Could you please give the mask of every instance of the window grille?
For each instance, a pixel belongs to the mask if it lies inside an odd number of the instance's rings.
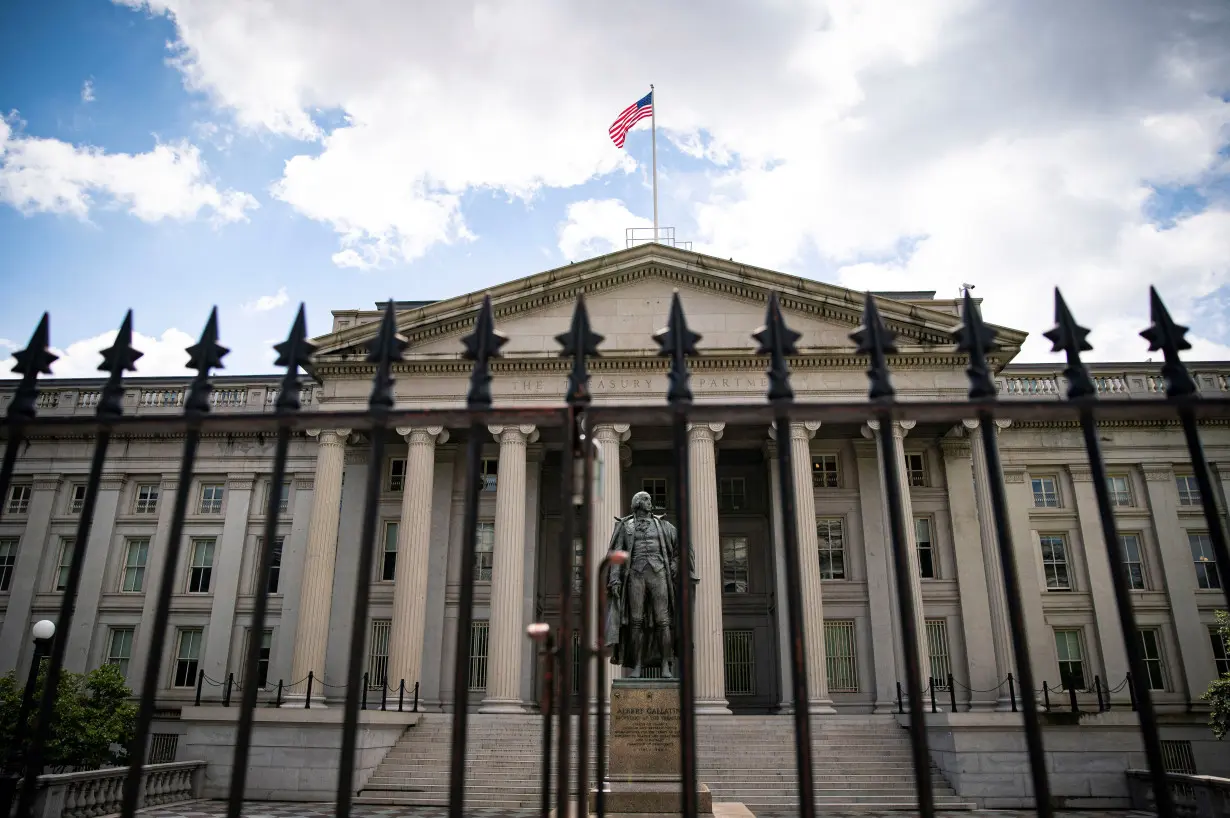
[[[1207,532],[1189,532],[1188,537],[1196,574],[1198,587],[1202,589],[1221,589],[1221,579],[1215,559],[1211,541]]]
[[[1159,632],[1155,629],[1141,629],[1139,633],[1141,642],[1142,657],[1148,678],[1150,690],[1163,691],[1167,689],[1165,669],[1161,649]]]
[[[385,523],[383,549],[381,555],[379,580],[385,582],[391,582],[395,581],[398,537],[398,521],[388,521]]]
[[[145,484],[137,486],[134,508],[134,514],[156,514],[159,497],[159,486],[155,484]]]
[[[947,623],[946,619],[927,619],[925,623],[929,654],[930,674],[935,681],[936,689],[948,690],[948,679],[952,669],[950,656]]]
[[[147,760],[147,764],[173,763],[176,759],[178,734],[154,733],[151,738]]]
[[[198,513],[203,514],[220,514],[222,510],[222,506],[224,491],[224,486],[221,484],[205,484],[201,486],[198,508]]]
[[[1123,553],[1129,588],[1133,590],[1142,590],[1146,588],[1143,563],[1140,544],[1140,535],[1136,533],[1121,533],[1119,537]]]
[[[1190,740],[1167,740],[1163,739],[1160,743],[1162,752],[1163,766],[1166,771],[1171,773],[1189,775],[1197,775],[1197,770]]]
[[[1107,477],[1107,486],[1110,499],[1111,505],[1115,507],[1130,507],[1133,503],[1129,477],[1125,475],[1112,475]]]
[[[815,455],[812,459],[813,473],[813,488],[839,488],[840,478],[838,460],[837,455],[833,454]]]
[[[1083,654],[1082,635],[1080,629],[1055,629],[1055,639],[1061,684],[1065,687],[1071,686],[1079,690],[1086,690],[1083,662]]]
[[[191,558],[189,572],[188,593],[209,593],[211,584],[212,571],[216,541],[212,539],[200,539],[192,541]]]
[[[2,538],[0,542],[0,592],[9,592],[19,544],[18,538]]]
[[[404,490],[406,470],[406,458],[390,458],[388,465],[388,470],[386,482],[386,490],[390,492],[400,492]]]
[[[70,487],[69,514],[80,514],[83,510],[86,492],[86,484],[75,484]]]
[[[369,688],[378,688],[387,683],[389,656],[389,645],[391,629],[391,620],[385,619],[375,619],[371,620],[367,669]]]
[[[1064,536],[1060,534],[1044,534],[1039,537],[1043,560],[1043,564],[1046,581],[1046,590],[1051,591],[1071,591],[1071,587],[1066,552],[1066,541]]]
[[[925,455],[921,453],[906,454],[906,458],[909,486],[914,487],[925,487],[927,484],[927,476]]]
[[[727,696],[755,695],[756,687],[755,657],[753,631],[749,630],[725,630],[724,636],[725,692]]]
[[[494,458],[484,458],[481,462],[481,474],[483,491],[488,492],[496,492],[498,485],[498,459]]]
[[[1056,478],[1049,476],[1033,477],[1031,481],[1035,507],[1044,508],[1056,508],[1060,507],[1059,497]]]
[[[821,579],[845,579],[844,544],[841,518],[819,518],[817,522],[817,536]]]
[[[475,581],[488,582],[492,581],[493,574],[494,524],[490,522],[479,522],[476,528],[475,557]]]
[[[720,546],[722,565],[723,593],[732,594],[748,593],[749,587],[748,540],[744,537],[723,537],[720,541]]]
[[[139,539],[130,539],[126,544],[125,564],[121,588],[121,593],[141,593],[144,589],[144,578],[148,556],[149,544],[148,537]]]
[[[289,507],[289,499],[291,488],[290,482],[286,481],[281,484],[278,493],[278,503],[277,507],[279,512],[283,514],[287,512]],[[273,490],[272,483],[269,490]]]
[[[474,691],[485,691],[487,684],[488,643],[489,631],[489,623],[485,621],[474,621],[471,628],[470,651],[469,690]]]
[[[719,511],[726,512],[737,512],[747,510],[747,496],[745,479],[741,477],[733,477],[731,478],[719,478],[718,483],[718,503]]]
[[[203,631],[199,628],[181,628],[178,634],[178,641],[172,686],[180,688],[190,688],[196,685]]]
[[[131,657],[134,628],[112,628],[110,632],[106,662],[117,667],[121,675],[126,678]]]
[[[830,691],[835,692],[858,692],[859,684],[855,630],[854,620],[827,620],[824,624],[825,651],[828,682]]]
[[[9,497],[6,512],[8,514],[24,514],[28,512],[32,490],[32,486],[28,484],[13,484],[10,489]]]

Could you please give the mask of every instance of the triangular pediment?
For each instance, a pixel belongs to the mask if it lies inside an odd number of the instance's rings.
[[[408,360],[457,359],[461,352],[460,338],[471,330],[484,294],[491,295],[498,328],[510,338],[503,351],[506,358],[538,358],[557,355],[555,336],[567,330],[578,294],[584,294],[594,331],[606,336],[601,348],[604,355],[631,356],[657,352],[651,334],[665,324],[673,291],[680,293],[690,327],[704,336],[698,347],[704,353],[751,354],[755,347],[751,335],[763,322],[768,296],[777,291],[789,326],[803,334],[798,344],[802,354],[849,354],[855,348],[848,335],[860,325],[865,295],[860,292],[660,245],[645,245],[503,284],[484,291],[405,310],[398,315],[399,332],[409,340]],[[955,314],[917,303],[876,296],[881,315],[895,333],[902,354],[952,348],[951,332],[959,322]],[[323,360],[354,360],[377,331],[375,320],[316,339]],[[1009,359],[1024,341],[1025,333],[998,328],[1000,344]]]

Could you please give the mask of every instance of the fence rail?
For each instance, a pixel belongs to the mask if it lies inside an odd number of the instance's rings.
[[[1183,430],[1219,570],[1230,578],[1230,554],[1200,436],[1200,422],[1230,422],[1230,403],[1222,376],[1194,379],[1178,355],[1190,346],[1155,292],[1151,292],[1152,326],[1141,334],[1165,357],[1158,373],[1093,376],[1081,360],[1088,331],[1077,324],[1056,292],[1056,328],[1046,334],[1067,357],[1062,386],[1016,381],[1005,391],[987,362],[996,337],[966,293],[955,347],[968,358],[969,393],[966,401],[898,402],[892,380],[894,336],[882,322],[874,295],[866,296],[863,327],[851,336],[868,365],[869,401],[796,402],[789,370],[801,335],[787,327],[776,292],[769,295],[765,324],[752,335],[768,376],[765,403],[696,403],[689,385],[689,360],[699,354],[677,293],[665,329],[652,336],[669,368],[666,402],[658,405],[593,405],[587,364],[604,339],[592,331],[583,297],[577,297],[571,328],[557,339],[571,367],[566,394],[558,407],[493,408],[492,366],[507,338],[497,331],[489,297],[478,308],[474,330],[461,341],[472,370],[464,405],[432,410],[394,410],[394,373],[408,343],[396,331],[395,301],[388,301],[365,363],[375,371],[367,411],[305,412],[300,371],[311,371],[313,352],[302,306],[286,341],[276,346],[284,376],[271,403],[268,384],[245,388],[232,380],[216,392],[210,378],[228,352],[219,342],[216,310],[189,355],[194,376],[188,388],[130,389],[122,382],[141,354],[132,348],[131,312],[103,357],[107,380],[87,413],[41,391],[38,376],[50,368],[48,317],[44,316],[14,369],[22,378],[8,405],[0,494],[5,497],[26,437],[68,432],[94,437],[94,450],[57,624],[62,633],[70,629],[109,443],[127,434],[160,432],[183,435],[179,485],[189,484],[203,433],[240,430],[273,434],[272,485],[284,482],[291,433],[326,423],[371,431],[347,672],[336,802],[338,818],[349,818],[353,796],[359,712],[367,695],[366,637],[386,431],[398,426],[439,426],[467,433],[462,541],[476,542],[484,433],[488,424],[532,424],[561,431],[562,523],[556,561],[561,598],[557,621],[532,629],[556,645],[544,715],[547,735],[556,716],[555,746],[543,748],[544,814],[549,806],[551,763],[558,769],[554,808],[562,815],[589,798],[590,719],[582,717],[573,736],[573,698],[558,691],[596,691],[599,767],[603,752],[603,652],[586,638],[575,644],[561,634],[588,633],[603,592],[591,555],[590,513],[595,480],[594,425],[603,422],[658,424],[670,428],[679,542],[689,543],[688,424],[707,421],[791,427],[804,421],[868,424],[878,437],[906,672],[902,707],[909,712],[911,757],[919,811],[927,818],[935,815],[928,746],[920,616],[910,589],[910,558],[899,469],[900,445],[890,426],[897,419],[954,423],[977,418],[986,462],[1015,669],[1018,691],[1040,691],[1030,661],[994,419],[1069,423],[1083,432],[1104,539],[1105,554],[1090,542],[1091,559],[1108,559],[1156,807],[1163,818],[1176,815],[1115,524],[1097,430],[1098,424],[1142,420],[1174,424]],[[797,486],[791,445],[778,450],[785,564],[785,592],[800,816],[815,815],[811,730],[804,628],[797,493],[811,490],[810,482]],[[188,492],[175,493],[167,555],[158,582],[137,725],[119,811],[126,818],[151,799],[151,768],[141,766],[155,713],[169,611],[182,555]],[[449,815],[462,818],[464,805],[475,551],[462,550],[453,686]],[[682,813],[697,814],[695,690],[692,669],[691,584],[682,570],[677,573]],[[55,640],[17,811],[18,818],[32,818],[66,640]],[[258,687],[250,684],[240,694],[227,816],[238,818],[243,805]],[[1050,818],[1052,806],[1037,697],[1019,694],[1037,814]],[[278,493],[269,491],[255,587],[267,589],[280,513]],[[258,678],[262,642],[250,639],[240,678]],[[250,630],[262,633],[268,618],[268,593],[256,594]],[[574,539],[581,540],[581,580],[573,601]],[[600,658],[598,685],[589,685],[590,659]]]

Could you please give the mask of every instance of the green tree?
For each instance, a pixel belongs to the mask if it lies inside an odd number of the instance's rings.
[[[1224,673],[1212,683],[1201,699],[1210,703],[1210,725],[1215,736],[1220,740],[1230,733],[1230,673]],[[1230,647],[1230,613],[1220,611],[1216,613],[1219,632],[1224,646]]]
[[[131,698],[132,694],[118,669],[111,665],[105,665],[87,674],[62,672],[50,740],[45,752],[45,768],[50,771],[89,769],[124,763],[135,729],[137,709]],[[12,748],[15,738],[15,729],[25,685],[13,671],[0,678],[0,747]],[[28,723],[27,741],[32,737],[45,679],[45,662],[39,674],[32,711]]]

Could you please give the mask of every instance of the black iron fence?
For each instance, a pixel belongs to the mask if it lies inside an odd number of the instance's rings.
[[[923,679],[915,603],[909,587],[909,557],[892,420],[908,419],[956,424],[973,416],[980,421],[1015,664],[1013,700],[1020,704],[1038,815],[1049,817],[1052,811],[1038,697],[1021,692],[1045,691],[1030,666],[1011,531],[993,418],[1076,422],[1083,432],[1104,538],[1108,561],[1131,673],[1129,684],[1139,717],[1156,805],[1163,817],[1175,815],[1159,737],[1097,433],[1097,420],[1179,420],[1184,433],[1221,577],[1230,578],[1230,555],[1198,429],[1199,420],[1230,418],[1230,400],[1201,398],[1178,352],[1191,348],[1155,292],[1151,292],[1152,326],[1141,334],[1164,356],[1165,399],[1098,402],[1096,386],[1081,360],[1087,337],[1056,292],[1056,328],[1045,335],[1067,356],[1067,400],[1019,400],[999,404],[987,357],[996,337],[966,293],[961,328],[954,333],[958,351],[968,355],[969,401],[899,403],[890,379],[895,333],[881,320],[874,297],[866,297],[863,327],[851,336],[869,363],[869,402],[806,403],[794,400],[789,364],[801,336],[786,325],[776,293],[769,295],[765,325],[752,335],[769,368],[765,404],[693,404],[688,364],[701,337],[688,328],[680,298],[675,295],[666,327],[653,336],[669,363],[666,403],[655,406],[592,405],[587,364],[604,340],[590,326],[584,300],[578,296],[570,330],[557,339],[572,368],[559,408],[494,408],[490,364],[507,340],[496,328],[490,299],[483,300],[473,332],[463,339],[464,357],[473,363],[465,409],[395,410],[393,374],[408,343],[397,332],[393,300],[389,301],[366,361],[375,375],[367,412],[301,412],[300,371],[311,372],[313,351],[302,306],[286,341],[275,346],[285,373],[273,412],[211,414],[211,375],[228,351],[220,345],[214,310],[198,343],[187,349],[195,375],[182,400],[182,415],[134,419],[122,415],[123,374],[135,370],[131,312],[99,367],[108,374],[92,417],[39,417],[39,375],[50,373],[49,320],[45,314],[27,347],[16,354],[20,382],[8,408],[0,496],[6,496],[26,436],[62,433],[93,436],[94,451],[57,626],[69,633],[108,446],[115,435],[158,432],[183,435],[180,475],[140,696],[138,723],[123,797],[122,818],[130,818],[139,805],[142,764],[149,743],[171,599],[182,548],[189,483],[202,434],[244,431],[274,435],[272,485],[283,483],[291,434],[327,423],[371,432],[345,696],[336,808],[342,818],[351,812],[359,712],[369,691],[364,678],[364,651],[385,434],[391,427],[418,425],[468,430],[463,540],[475,544],[484,432],[488,424],[529,424],[560,429],[563,523],[556,559],[562,598],[557,621],[531,631],[548,645],[551,684],[545,698],[544,813],[549,807],[552,760],[558,772],[554,801],[563,816],[574,798],[584,805],[590,788],[588,759],[591,743],[603,770],[605,662],[578,661],[577,691],[597,690],[596,743],[582,705],[573,737],[573,690],[574,642],[561,634],[592,634],[605,583],[591,581],[590,516],[595,454],[587,431],[600,423],[659,424],[672,428],[675,504],[680,542],[690,542],[687,430],[690,421],[787,427],[793,422],[860,423],[877,420],[906,672],[903,708],[907,713],[919,812],[935,814],[926,726],[928,684]],[[800,816],[815,814],[803,596],[799,572],[786,570],[786,601]],[[474,593],[474,548],[463,549],[452,710],[450,816],[460,818],[464,808],[469,649]],[[696,729],[690,584],[679,570],[678,598],[682,812],[697,813]],[[35,734],[27,748],[17,818],[31,815],[67,640],[59,639],[52,648]],[[243,805],[258,686],[240,687],[228,815],[237,818]],[[785,565],[800,565],[796,494],[812,487],[795,485],[791,446],[781,446],[778,456]],[[278,493],[270,492],[255,588],[267,588],[280,513]],[[249,640],[241,678],[258,678],[261,640]],[[262,633],[269,609],[266,593],[255,596],[251,632]],[[573,538],[583,539],[579,600],[573,600]],[[577,648],[585,661],[600,653],[586,637]],[[589,685],[590,666],[596,664],[599,684]],[[577,780],[569,780],[575,752]]]

